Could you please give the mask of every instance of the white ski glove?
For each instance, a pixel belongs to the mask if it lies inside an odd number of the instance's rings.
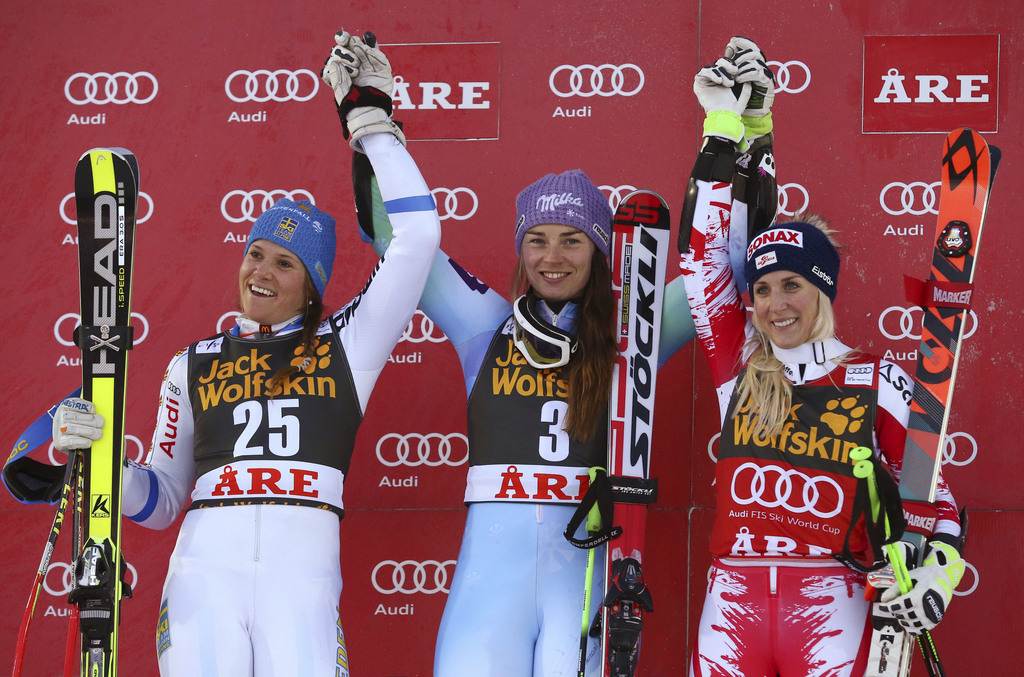
[[[321,78],[332,88],[345,134],[354,150],[363,152],[359,139],[368,134],[383,132],[391,134],[405,146],[406,140],[403,132],[391,119],[392,104],[390,96],[395,85],[390,64],[386,57],[376,46],[376,40],[372,33],[365,33],[365,41],[340,30],[335,36],[336,45],[325,63]]]
[[[753,41],[741,36],[731,38],[725,50],[725,58],[732,60],[737,66],[736,82],[750,82],[752,86],[751,94],[746,106],[741,115],[745,130],[745,137],[748,144],[772,131],[771,111],[774,99],[775,75],[767,65],[765,56]]]
[[[339,31],[335,36],[336,46],[326,61],[321,73],[322,80],[333,90],[336,103],[340,107],[352,86],[352,76],[358,72],[358,61],[356,56],[348,47],[351,37],[346,31]]]
[[[93,442],[99,440],[102,435],[104,422],[102,415],[96,414],[95,405],[91,402],[81,398],[74,397],[65,399],[57,408],[54,414],[52,428],[52,434],[54,445],[58,450],[67,453],[74,450],[90,448]]]
[[[695,75],[693,88],[699,102],[706,114],[703,127],[703,135],[719,137],[739,144],[744,138],[744,129],[741,114],[745,110],[751,94],[752,86],[750,82],[741,83],[736,80],[739,69],[733,61],[720,57],[713,65],[704,67]]]
[[[914,587],[902,596],[896,583],[883,591],[879,602],[876,606],[876,616],[895,619],[910,634],[917,635],[934,628],[942,619],[956,588],[963,576],[966,564],[952,545],[939,541],[934,541],[928,544],[928,554],[922,565],[909,571]]]
[[[368,32],[363,40],[356,36],[351,37],[350,49],[358,55],[359,61],[359,71],[353,78],[354,84],[363,87],[373,87],[389,95],[394,91],[394,78],[389,60],[377,46],[376,38],[373,34]]]

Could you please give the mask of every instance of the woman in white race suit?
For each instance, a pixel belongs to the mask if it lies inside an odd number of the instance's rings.
[[[130,464],[124,472],[123,509],[126,517],[154,530],[170,526],[191,498],[170,562],[162,598],[157,636],[160,671],[164,677],[348,675],[348,660],[338,607],[341,588],[339,519],[343,511],[342,492],[358,426],[375,383],[415,309],[440,238],[439,220],[431,194],[405,146],[403,133],[390,119],[391,66],[373,43],[341,32],[322,75],[332,89],[352,148],[365,154],[383,178],[379,188],[394,229],[394,242],[361,293],[343,308],[323,319],[322,294],[331,274],[335,252],[334,220],[307,201],[280,200],[254,222],[239,273],[240,315],[231,330],[192,344],[172,359],[164,379],[153,445],[145,465]],[[99,437],[101,422],[89,403],[79,400],[62,403],[54,420],[54,438],[58,449],[80,449]]]

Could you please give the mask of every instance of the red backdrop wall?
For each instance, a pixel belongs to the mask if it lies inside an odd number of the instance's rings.
[[[973,509],[968,576],[936,638],[949,674],[1011,674],[1017,671],[1005,638],[1020,637],[1018,568],[1024,494],[1013,460],[1023,438],[1018,273],[1022,252],[1014,221],[1024,206],[1015,151],[1021,147],[1024,10],[1016,3],[893,0],[664,2],[583,1],[482,3],[453,0],[371,3],[156,0],[147,3],[7,1],[2,24],[3,152],[0,156],[3,227],[4,367],[0,430],[13,448],[22,429],[81,381],[71,334],[79,318],[72,173],[80,153],[97,146],[125,146],[137,154],[142,170],[133,306],[138,340],[129,365],[128,450],[137,459],[148,449],[160,377],[174,351],[229,324],[244,238],[256,213],[285,193],[310,198],[339,219],[339,249],[327,305],[339,307],[360,289],[375,260],[356,235],[349,175],[350,151],[341,136],[331,97],[316,77],[337,28],[376,32],[397,73],[396,114],[407,126],[412,150],[441,207],[444,248],[489,284],[505,290],[512,269],[513,196],[543,173],[581,167],[614,200],[634,186],[656,190],[678,211],[699,139],[700,115],[691,87],[695,70],[718,56],[732,34],[750,35],[763,47],[780,82],[775,107],[781,210],[811,209],[834,221],[847,248],[837,310],[844,340],[895,360],[912,372],[920,310],[904,301],[901,275],[926,276],[934,229],[941,132],[972,125],[1005,151],[983,239],[973,320],[968,326],[943,462],[959,501]],[[440,332],[418,313],[378,385],[364,421],[346,489],[347,518],[342,522],[343,612],[353,674],[365,677],[430,674],[434,637],[460,541],[466,452],[463,381],[456,357]],[[692,345],[667,363],[660,376],[653,467],[662,485],[661,501],[651,512],[646,569],[657,610],[648,617],[640,675],[680,675],[703,597],[718,413],[706,367]],[[156,675],[155,630],[160,589],[177,528],[153,533],[128,523],[123,536],[136,596],[123,604],[121,666],[127,675]],[[0,495],[0,656],[10,655],[52,510],[21,505]],[[66,628],[69,546],[59,544],[40,600],[29,646],[26,675],[59,675]],[[427,583],[412,585],[418,567]]]

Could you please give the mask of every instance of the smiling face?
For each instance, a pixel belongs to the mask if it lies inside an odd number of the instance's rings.
[[[594,243],[579,229],[559,224],[542,224],[528,228],[523,240],[520,254],[527,281],[539,297],[547,301],[565,301],[579,296],[590,278],[592,257],[595,249]]]
[[[753,286],[754,311],[759,329],[777,346],[785,349],[794,348],[806,342],[810,337],[818,315],[820,296],[817,287],[799,274],[783,270],[777,270],[766,274],[756,281]]]
[[[298,257],[282,246],[261,238],[251,243],[239,271],[239,289],[242,314],[254,321],[269,325],[279,324],[303,312],[308,301],[306,287],[307,272]]]

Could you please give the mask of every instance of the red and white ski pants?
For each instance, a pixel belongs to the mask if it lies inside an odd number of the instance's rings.
[[[820,560],[804,563],[774,560],[768,565],[762,560],[750,564],[734,559],[715,559],[711,569],[708,588],[690,663],[690,677],[847,677],[863,675],[871,633],[869,617],[870,604],[865,598],[865,576],[840,564]]]

